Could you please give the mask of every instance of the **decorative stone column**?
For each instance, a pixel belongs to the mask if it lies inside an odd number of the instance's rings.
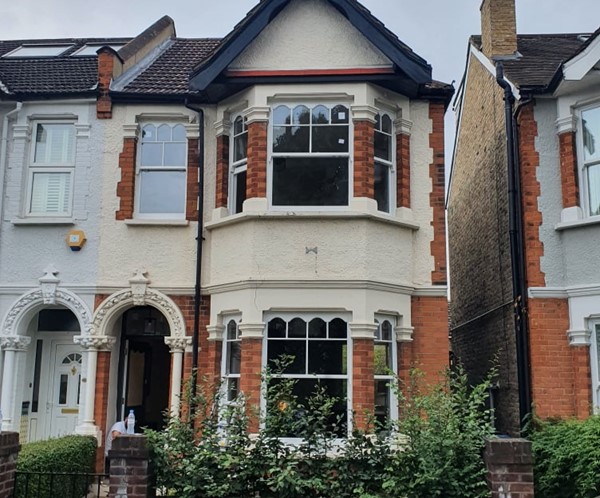
[[[14,398],[16,387],[15,373],[18,368],[20,358],[27,349],[31,341],[31,337],[21,336],[4,336],[0,338],[0,347],[5,351],[4,360],[4,366],[2,382],[2,394],[0,400],[0,407],[2,411],[2,420],[1,431],[17,431],[14,422],[15,413]]]
[[[240,384],[240,390],[245,396],[247,400],[247,404],[248,414],[250,418],[249,429],[252,432],[259,432],[259,421],[255,414],[260,406],[261,388],[262,358],[262,349],[265,327],[265,323],[242,323],[239,326],[241,334],[241,361]]]
[[[192,337],[183,336],[185,337],[165,337],[165,343],[169,348],[172,355],[171,378],[170,400],[169,409],[172,417],[177,417],[179,413],[181,394],[181,388],[183,369],[183,358],[186,348],[192,345]]]
[[[366,430],[370,418],[374,413],[375,394],[374,367],[374,342],[375,336],[378,326],[374,323],[356,323],[349,323],[353,346],[352,357],[352,409],[354,413],[353,425],[355,429]]]
[[[97,371],[97,363],[98,351],[111,351],[116,341],[116,338],[107,336],[75,336],[74,342],[82,347],[86,355],[87,363],[86,375],[82,378],[81,382],[85,384],[84,410],[83,419],[77,427],[75,433],[83,435],[91,435],[99,439],[100,430],[95,424],[94,414]]]

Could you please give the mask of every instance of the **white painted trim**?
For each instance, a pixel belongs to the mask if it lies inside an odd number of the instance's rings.
[[[591,366],[592,393],[594,413],[600,413],[600,357],[599,359],[600,349],[599,345],[600,337],[600,322],[597,320],[591,320],[589,324],[591,335],[590,360]]]
[[[533,287],[528,289],[528,294],[530,298],[538,298],[542,299],[547,298],[564,298],[600,296],[600,284],[593,284],[591,285],[574,286],[564,287]]]
[[[569,115],[564,117],[560,117],[556,120],[556,124],[557,132],[559,135],[564,133],[576,131],[577,127],[577,121],[578,121],[576,117],[572,115]]]
[[[591,217],[569,221],[562,221],[558,223],[554,227],[556,231],[562,231],[574,228],[578,228],[596,225],[600,223],[600,215]],[[579,211],[582,209],[578,207]],[[587,193],[587,191],[583,193]],[[581,214],[583,215],[583,211]]]
[[[29,226],[42,225],[75,225],[75,221],[73,217],[68,216],[63,218],[51,217],[34,217],[23,218],[19,218],[11,219],[10,221],[13,225],[18,226],[24,226],[31,225]]]
[[[565,63],[563,65],[563,79],[566,80],[578,81],[584,78],[600,60],[600,36],[596,36],[596,38],[580,53]]]
[[[378,329],[378,325],[374,323],[368,323],[352,322],[348,324],[350,331],[350,336],[353,340],[356,339],[364,339],[375,340],[375,333]]]
[[[569,341],[570,346],[591,346],[591,332],[586,329],[583,330],[568,330],[567,334]]]
[[[129,226],[146,226],[144,227],[153,226],[182,227],[186,227],[191,223],[187,220],[183,219],[173,219],[169,218],[161,219],[149,219],[135,218],[131,219],[124,220],[124,223]]]
[[[240,323],[239,326],[240,331],[242,340],[247,339],[263,339],[263,337],[266,337],[265,331],[266,323]]]

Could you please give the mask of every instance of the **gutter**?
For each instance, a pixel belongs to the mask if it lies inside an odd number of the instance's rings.
[[[527,287],[525,273],[525,261],[524,254],[525,248],[522,222],[523,218],[520,182],[520,164],[518,150],[518,135],[516,118],[513,112],[513,107],[515,100],[510,83],[504,77],[504,69],[501,61],[496,61],[496,80],[498,84],[504,91],[505,122],[507,139],[508,188],[509,214],[509,232],[511,259],[511,269],[513,289],[513,301],[515,325],[520,424],[522,432],[526,430],[526,425],[530,418],[532,405],[530,368],[529,361],[529,335],[527,317]]]
[[[198,370],[199,336],[200,305],[201,303],[201,274],[203,239],[204,196],[204,152],[205,148],[204,125],[204,113],[203,109],[192,106],[186,99],[185,103],[185,107],[198,113],[199,139],[198,176],[198,203],[197,234],[196,239],[197,243],[195,281],[194,294],[194,318],[192,342],[192,355],[191,396],[189,404],[189,420],[192,427],[194,426],[194,417],[196,409],[196,405],[195,400],[197,392]]]

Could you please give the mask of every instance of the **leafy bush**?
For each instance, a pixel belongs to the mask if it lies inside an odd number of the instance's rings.
[[[582,421],[577,420],[538,422],[531,435],[533,452],[535,461],[534,468],[534,473],[536,496],[540,498],[586,498],[600,496],[600,416],[594,416]]]
[[[373,422],[368,432],[357,431],[341,441],[339,431],[345,431],[345,419],[335,411],[337,400],[328,396],[324,389],[317,387],[312,396],[303,404],[294,395],[294,381],[287,379],[274,382],[270,373],[266,374],[263,382],[267,403],[261,418],[261,432],[254,436],[248,434],[249,415],[243,398],[219,411],[219,391],[200,384],[196,401],[198,417],[193,427],[186,419],[173,418],[164,432],[147,431],[159,485],[178,498],[204,497],[209,498],[330,498],[418,498],[441,497],[481,498],[489,496],[485,480],[485,466],[481,455],[486,440],[493,432],[490,414],[485,410],[488,382],[470,389],[463,371],[447,374],[446,381],[432,389],[420,390],[421,380],[417,375],[409,387],[398,392],[402,410],[401,420],[384,429]],[[297,436],[292,440],[281,438],[290,435]]]
[[[16,497],[25,498],[32,496],[43,498],[55,498],[59,496],[85,496],[87,492],[87,479],[83,477],[61,476],[60,473],[79,474],[93,473],[97,446],[97,442],[94,437],[84,436],[66,436],[66,437],[30,443],[23,445],[17,460],[17,471],[24,473],[36,473],[29,476],[23,475],[18,478],[16,486]],[[48,473],[55,475],[42,475]]]

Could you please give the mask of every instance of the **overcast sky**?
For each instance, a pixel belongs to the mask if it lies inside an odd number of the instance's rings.
[[[178,37],[221,37],[227,34],[258,0],[105,0],[101,1],[79,0],[0,0],[0,39],[24,39],[37,38],[135,36],[166,13],[174,19]],[[433,66],[434,78],[445,82],[460,81],[463,72],[469,35],[480,33],[479,8],[482,0],[362,0],[363,4],[404,42]],[[594,32],[600,25],[600,0],[517,0],[517,28],[519,33],[539,33]],[[452,133],[452,117],[448,116],[448,136]]]

